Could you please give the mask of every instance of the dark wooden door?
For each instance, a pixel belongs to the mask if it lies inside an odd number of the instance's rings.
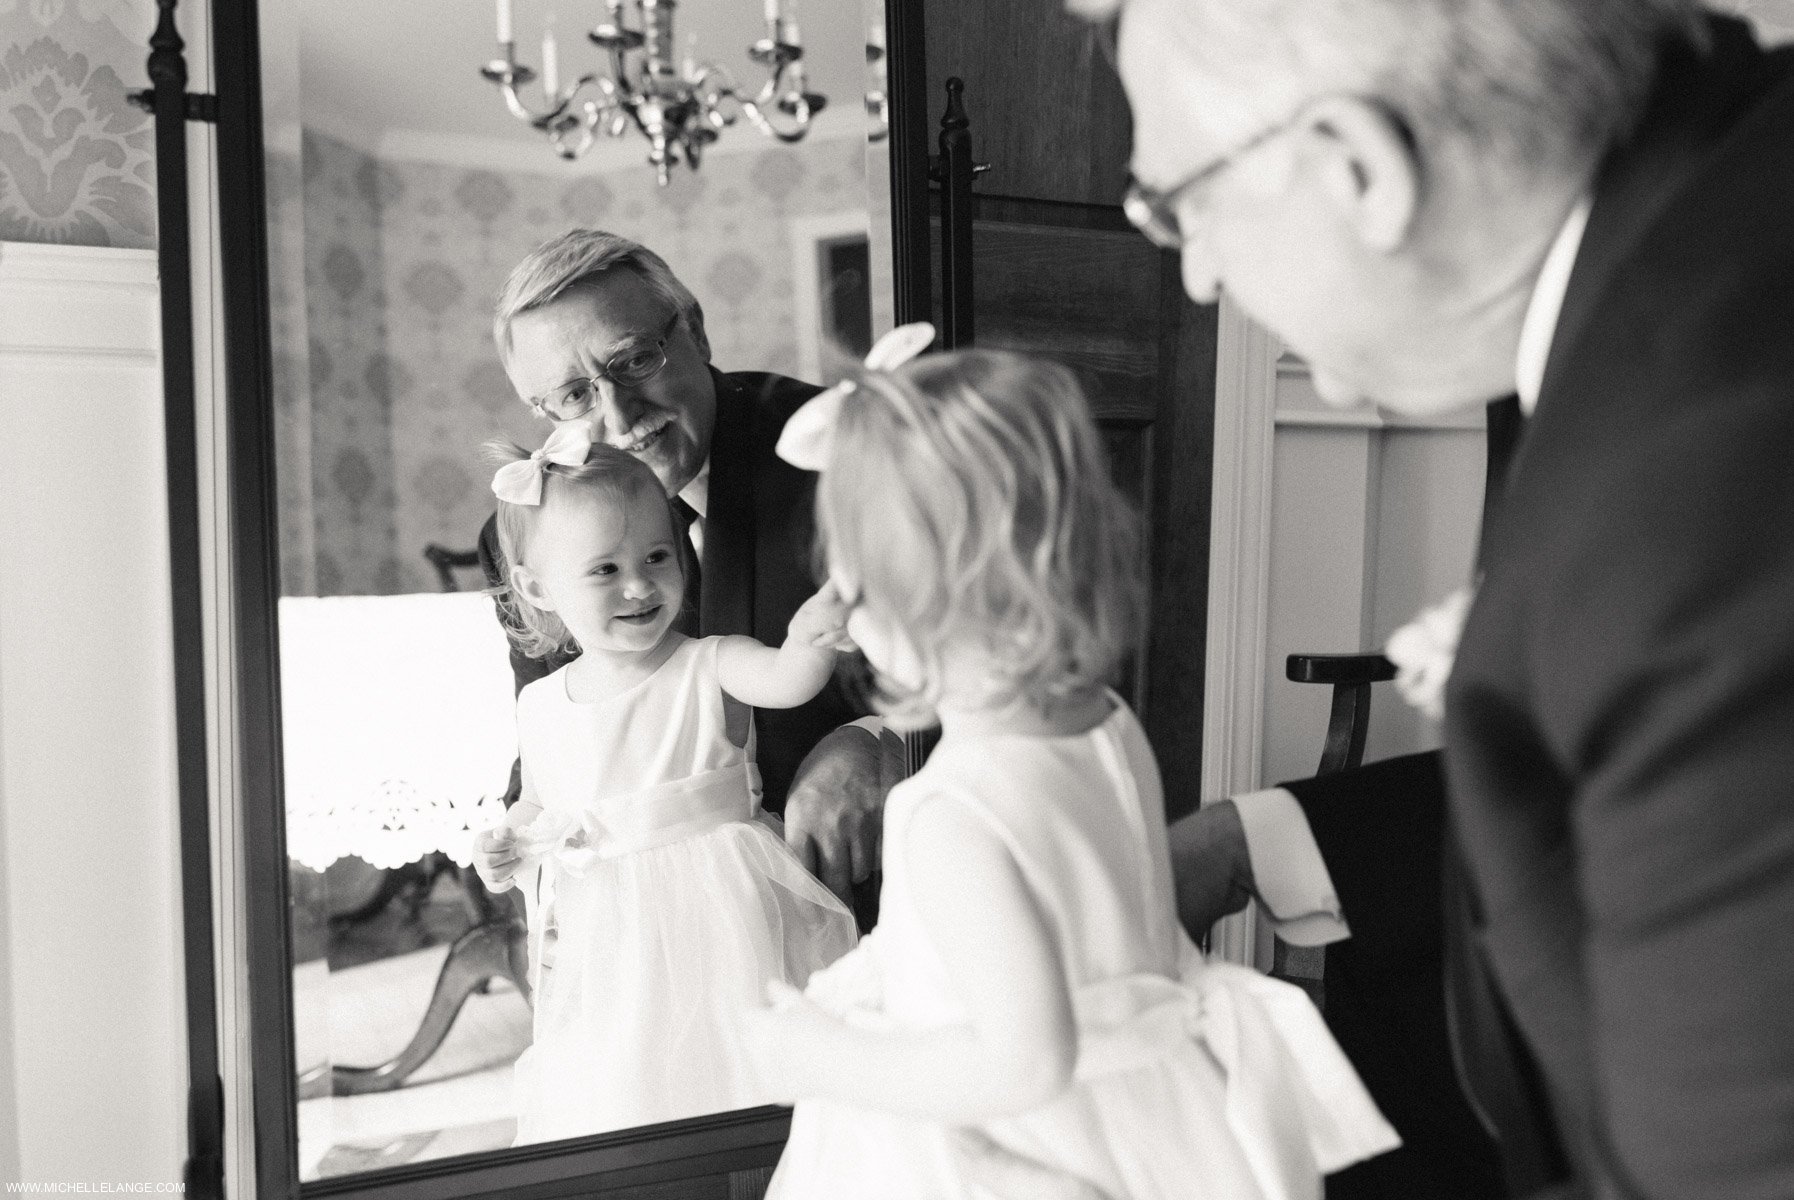
[[[1038,0],[924,0],[929,109],[934,124],[944,112],[948,77],[964,79],[974,159],[991,167],[977,178],[973,215],[973,320],[975,345],[1048,355],[1081,373],[1108,441],[1117,478],[1146,514],[1150,533],[1151,619],[1130,684],[1165,778],[1167,806],[1176,815],[1197,804],[1200,773],[1216,336],[1216,309],[1192,305],[1182,291],[1176,255],[1159,251],[1129,227],[1121,211],[1131,131],[1125,97],[1091,27]]]

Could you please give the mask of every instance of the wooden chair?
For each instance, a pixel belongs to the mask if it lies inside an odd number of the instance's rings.
[[[1293,682],[1326,685],[1333,687],[1330,714],[1316,776],[1361,766],[1368,732],[1373,684],[1395,678],[1396,666],[1380,653],[1350,654],[1290,654],[1286,661],[1286,677]],[[1278,938],[1274,941],[1271,975],[1304,988],[1324,1012],[1325,1008],[1324,947],[1295,947]]]
[[[1286,661],[1286,677],[1292,682],[1329,685],[1333,688],[1331,707],[1322,754],[1315,774],[1323,775],[1361,765],[1368,732],[1373,683],[1395,679],[1396,666],[1380,653],[1351,654],[1290,654]]]
[[[454,572],[458,570],[479,569],[479,558],[477,549],[455,550],[435,543],[425,545],[423,555],[437,571],[441,585],[441,591],[454,592],[461,590]],[[478,582],[480,588],[484,586],[485,580],[482,574]]]

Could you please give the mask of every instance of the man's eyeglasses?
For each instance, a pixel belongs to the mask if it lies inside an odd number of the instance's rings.
[[[682,314],[675,312],[656,340],[629,345],[611,356],[596,375],[568,381],[552,391],[532,401],[530,406],[539,416],[556,421],[574,420],[588,413],[597,403],[599,380],[608,379],[616,385],[626,387],[640,385],[658,374],[667,363],[665,347]]]
[[[1177,212],[1192,191],[1212,182],[1246,155],[1295,125],[1307,109],[1305,105],[1288,118],[1264,129],[1204,165],[1175,185],[1162,191],[1150,188],[1131,178],[1123,202],[1124,212],[1130,222],[1153,243],[1163,249],[1180,250],[1187,239]]]

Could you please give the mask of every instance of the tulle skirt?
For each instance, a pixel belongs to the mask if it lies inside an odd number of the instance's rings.
[[[1312,1002],[1300,990],[1231,964],[1205,964],[1191,946],[1179,979],[1143,975],[1105,981],[1073,990],[1080,1042],[1076,1077],[1060,1096],[1033,1112],[963,1128],[820,1101],[800,1101],[767,1200],[1222,1200],[1321,1200],[1323,1174],[1400,1144],[1332,1040]],[[808,996],[861,1028],[891,1028],[894,1022],[876,1006],[881,984],[876,931],[858,949],[812,980]]]
[[[553,897],[532,919],[540,921],[533,1043],[515,1064],[519,1144],[590,1134],[772,1102],[756,1089],[738,1030],[743,1011],[764,1004],[766,982],[778,978],[801,988],[813,972],[845,954],[856,942],[853,917],[768,827],[756,821],[733,821],[681,840],[588,863],[577,871],[549,861]]]

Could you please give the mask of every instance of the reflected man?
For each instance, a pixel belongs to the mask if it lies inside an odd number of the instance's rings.
[[[595,440],[626,450],[651,467],[688,525],[688,600],[694,635],[744,633],[778,645],[795,610],[812,593],[812,476],[781,462],[772,449],[788,415],[819,388],[763,372],[723,373],[712,367],[701,306],[658,255],[629,239],[595,230],[572,230],[537,247],[513,271],[500,292],[493,329],[501,359],[519,398],[547,422],[589,422]],[[876,867],[883,796],[900,771],[901,740],[856,708],[837,681],[800,709],[757,711],[758,755],[768,810],[784,813],[786,841],[832,890],[851,903],[851,884],[865,881]],[[494,521],[488,520],[478,539],[482,565],[494,587],[505,581]],[[563,661],[527,658],[512,646],[517,689],[563,665]],[[514,773],[508,806],[519,786]]]
[[[1375,989],[1406,962],[1434,964],[1404,993],[1433,1033],[1419,1039],[1404,1007],[1357,1011],[1362,1027],[1335,1030],[1412,1148],[1418,1064],[1445,1063],[1440,961],[1465,1091],[1495,1134],[1513,1194],[1616,1197],[1794,1195],[1794,1023],[1786,1018],[1794,944],[1794,486],[1794,52],[1761,50],[1744,23],[1665,0],[1122,0],[1117,60],[1136,120],[1130,217],[1159,244],[1179,251],[1190,296],[1210,302],[1223,290],[1309,361],[1322,397],[1424,415],[1517,392],[1528,419],[1480,550],[1481,576],[1447,691],[1444,799],[1436,760],[1414,757],[1209,807],[1176,830],[1185,919],[1199,927],[1256,894],[1273,916],[1354,948],[1352,987]],[[1467,1195],[1492,1183],[1441,1171],[1358,1194]]]

